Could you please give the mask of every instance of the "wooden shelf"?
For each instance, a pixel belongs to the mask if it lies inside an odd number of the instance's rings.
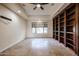
[[[63,27],[64,29],[64,26],[60,26],[61,29]]]
[[[54,31],[57,32],[59,31]]]
[[[72,32],[65,32],[69,34],[75,34]]]
[[[64,31],[60,31],[60,33],[64,33]]]
[[[62,23],[64,23],[64,21],[59,22]]]
[[[69,25],[65,25],[69,27],[72,26],[73,26],[73,24]]]
[[[73,39],[67,38],[65,39],[72,41],[73,41]]]
[[[75,13],[75,10],[71,11],[71,12],[66,15],[69,16]]]
[[[63,38],[65,37],[61,36],[59,37]]]
[[[61,17],[60,20],[64,19],[64,17]]]
[[[67,42],[67,44],[68,44],[73,47],[75,46]]]
[[[75,19],[75,17],[69,17],[71,18],[67,19],[67,21],[71,21]]]

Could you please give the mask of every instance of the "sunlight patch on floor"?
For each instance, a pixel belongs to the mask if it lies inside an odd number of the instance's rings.
[[[36,39],[32,41],[32,48],[47,48],[48,46],[48,41],[43,40],[39,40],[38,38],[38,40]]]

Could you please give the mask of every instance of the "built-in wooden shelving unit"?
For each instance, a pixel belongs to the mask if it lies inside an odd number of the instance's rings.
[[[53,18],[53,38],[64,44],[65,46],[71,49],[78,55],[79,55],[79,44],[78,41],[79,43],[78,34],[78,28],[79,30],[78,26],[79,26],[77,23],[79,23],[76,21],[79,21],[79,4],[71,4],[66,7],[66,8]]]

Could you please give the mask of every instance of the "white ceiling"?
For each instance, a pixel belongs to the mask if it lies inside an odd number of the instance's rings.
[[[50,15],[57,11],[57,9],[63,5],[65,3],[54,3],[54,5],[51,4],[53,3],[46,4],[48,5],[43,5],[44,9],[45,10],[40,10],[42,9],[38,8],[35,10],[32,9],[36,6],[35,5],[26,3],[27,4],[23,3],[25,4],[20,4],[25,10],[27,14],[28,15],[32,16],[36,15],[40,16],[41,15]]]
[[[63,8],[60,8],[64,5],[67,5],[64,3],[54,3],[54,5],[51,4],[53,3],[50,3],[46,5],[42,6],[44,7],[44,10],[42,10],[39,8],[38,8],[35,10],[32,9],[36,6],[28,3],[5,3],[2,5],[4,5],[9,8],[9,9],[13,11],[17,14],[26,19],[27,19],[31,16],[32,17],[40,16],[38,17],[42,16],[43,18],[43,16],[47,17],[47,16],[52,17],[56,14],[57,10],[59,12],[58,10]],[[19,12],[18,13],[18,11],[19,11]]]

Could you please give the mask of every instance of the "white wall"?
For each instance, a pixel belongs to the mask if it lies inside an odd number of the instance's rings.
[[[21,18],[12,12],[10,11],[6,8],[0,5],[0,15],[2,15],[7,17],[11,19],[12,19],[12,21],[8,23],[6,22],[8,21],[2,21],[5,20],[0,18],[0,52],[15,44],[19,42],[25,38],[26,32],[26,21]]]
[[[52,37],[52,20],[50,20],[49,16],[30,16],[30,17],[27,22],[27,38],[36,37]],[[32,31],[32,22],[39,21],[39,20],[45,22],[47,21],[48,23],[48,33],[46,34],[33,34]]]

